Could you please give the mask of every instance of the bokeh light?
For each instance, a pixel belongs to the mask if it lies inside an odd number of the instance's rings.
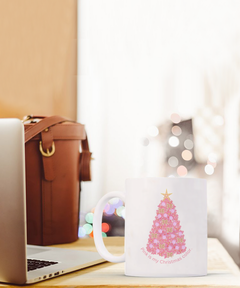
[[[172,136],[170,137],[168,142],[170,146],[175,147],[177,147],[179,144],[179,139],[177,138],[178,137]]]
[[[104,209],[105,214],[110,215],[111,215],[115,212],[115,208],[112,204],[111,206],[108,202],[108,206],[109,205],[107,209]],[[106,204],[105,208],[107,206]]]
[[[84,231],[85,229],[86,234],[90,234],[93,230],[93,228],[91,224],[84,224],[83,227]]]
[[[182,153],[182,158],[186,161],[190,161],[192,158],[192,153],[188,150],[184,150]]]
[[[188,139],[187,138],[184,142],[184,147],[187,149],[191,150],[192,149],[194,145],[192,140]]]
[[[171,130],[173,135],[178,136],[180,136],[182,132],[182,130],[179,126],[175,125],[176,126],[173,126]]]
[[[115,197],[117,198],[113,198],[109,200],[109,203],[115,205],[113,204],[117,204],[119,202],[119,198]]]
[[[204,169],[206,174],[208,175],[212,175],[214,173],[214,169],[212,165],[207,164]]]
[[[121,199],[117,198],[114,198],[110,200],[109,203],[109,204],[115,208],[116,209],[119,207],[123,205],[123,203]]]
[[[187,175],[188,171],[186,167],[182,165],[178,167],[177,170],[177,174],[182,177]]]
[[[177,158],[178,157],[172,156],[168,159],[168,162],[169,166],[173,167],[177,167],[179,162]]]
[[[125,207],[123,206],[119,207],[118,207],[116,211],[117,215],[120,217],[124,218],[125,216]]]
[[[102,231],[106,233],[110,230],[110,225],[107,223],[102,223]]]
[[[181,117],[176,113],[172,113],[174,114],[171,114],[170,118],[172,122],[177,124],[181,121]]]
[[[93,222],[93,213],[90,212],[86,214],[85,218],[86,222],[92,224]]]
[[[159,129],[155,126],[152,126],[148,127],[147,131],[150,136],[155,137],[159,134]]]
[[[86,236],[86,232],[84,228],[83,227],[79,227],[78,231],[78,235],[81,239],[82,238]]]

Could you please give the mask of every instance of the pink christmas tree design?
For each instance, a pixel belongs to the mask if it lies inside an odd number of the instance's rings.
[[[161,194],[165,197],[160,203],[156,212],[156,216],[153,223],[149,236],[147,246],[147,251],[152,254],[156,254],[165,258],[169,258],[176,254],[180,254],[186,251],[186,245],[185,241],[184,232],[181,228],[180,222],[178,219],[178,215],[176,210],[176,206],[174,205],[172,201],[169,197],[172,194],[168,194],[167,189],[165,194]]]

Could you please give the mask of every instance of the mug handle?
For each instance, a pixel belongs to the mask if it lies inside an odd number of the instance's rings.
[[[93,223],[93,232],[95,245],[99,254],[101,255],[101,257],[110,262],[118,263],[120,262],[124,262],[125,260],[125,252],[123,255],[119,256],[115,256],[110,253],[106,248],[103,241],[102,234],[102,217],[103,211],[107,202],[113,198],[117,197],[121,199],[121,200],[125,202],[125,196],[122,192],[114,191],[106,194],[101,198],[96,207],[94,212]]]

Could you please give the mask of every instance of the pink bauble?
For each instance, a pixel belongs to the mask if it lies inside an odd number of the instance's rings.
[[[153,245],[151,244],[148,246],[151,248],[153,248]]]
[[[157,218],[161,218],[161,214],[159,214],[158,213]]]
[[[175,238],[175,235],[173,234],[171,234],[171,238]]]
[[[154,239],[153,243],[154,242],[156,245],[159,241],[156,239]]]
[[[157,226],[158,228],[159,225],[158,221],[157,223],[156,221],[155,226]]]
[[[179,250],[179,246],[176,246],[175,249],[178,250]]]
[[[165,213],[164,216],[166,218],[169,216]]]
[[[162,231],[160,228],[158,231],[161,235]]]
[[[173,239],[172,244],[175,244],[176,242],[176,240],[174,240]]]
[[[182,247],[183,251],[185,249],[185,245],[183,245]]]
[[[181,236],[183,235],[182,232],[179,232],[178,235]]]
[[[169,251],[172,250],[172,246],[169,246],[168,249]]]
[[[173,217],[171,216],[168,218],[171,220],[173,220]]]
[[[176,211],[173,209],[171,209],[170,212],[173,213]]]
[[[163,201],[161,205],[163,206],[167,206],[166,205]]]
[[[161,251],[158,249],[156,249],[156,253],[159,253]]]
[[[163,234],[162,239],[166,239],[166,236],[164,235]]]
[[[175,222],[174,221],[173,226],[176,226],[177,223]]]

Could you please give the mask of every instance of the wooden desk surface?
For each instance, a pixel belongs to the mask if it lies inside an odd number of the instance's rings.
[[[203,277],[173,278],[151,278],[129,277],[124,275],[124,263],[115,264],[107,262],[100,264],[58,277],[29,286],[28,287],[94,287],[163,287],[167,288],[198,287],[232,287],[240,287],[240,271],[238,267],[218,240],[211,237],[208,241],[208,275]],[[56,245],[55,247],[96,251],[94,244],[93,239],[80,239],[72,244]],[[124,238],[118,237],[110,237],[104,239],[106,245],[111,253],[118,255],[123,252],[123,248]],[[7,285],[1,285],[2,287],[11,287]]]

